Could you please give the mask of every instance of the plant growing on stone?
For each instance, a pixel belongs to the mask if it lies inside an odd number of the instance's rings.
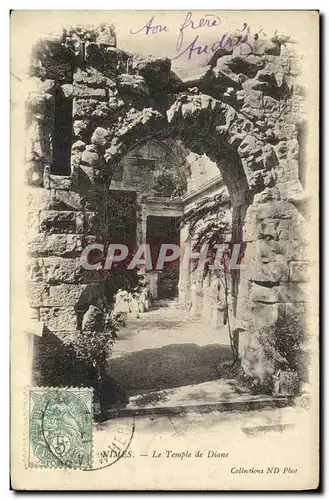
[[[75,359],[90,368],[93,374],[94,384],[96,392],[101,404],[101,410],[105,409],[102,404],[102,399],[105,391],[111,389],[104,386],[104,381],[106,377],[107,367],[107,363],[111,354],[114,342],[118,331],[124,324],[124,318],[122,314],[116,314],[103,304],[104,307],[90,306],[84,316],[84,320],[82,324],[82,329],[66,339],[65,343]]]
[[[277,369],[283,369],[289,371],[297,371],[299,367],[299,356],[303,344],[305,340],[306,331],[305,316],[304,312],[292,311],[280,313],[276,322],[273,326],[263,328],[260,334],[260,341],[266,350],[270,352],[271,356],[275,361]]]
[[[209,244],[210,250],[204,265],[202,279],[204,280],[210,272],[217,277],[221,283],[224,294],[224,303],[222,306],[224,310],[224,323],[227,324],[234,363],[238,363],[238,347],[231,323],[229,297],[232,286],[232,281],[230,271],[230,267],[231,251],[229,247],[223,251],[221,258],[221,268],[212,270],[208,265],[214,261],[214,253],[215,245],[223,244],[227,239],[231,231],[231,225],[228,219],[228,201],[225,195],[220,194],[211,198],[207,198],[203,200],[193,209],[185,214],[180,225],[189,227],[189,235],[187,241],[194,243],[195,248],[202,248],[203,245]]]
[[[124,317],[121,313],[115,314],[109,312],[105,314],[94,306],[90,306],[88,310],[90,313],[83,330],[75,334],[72,344],[77,358],[93,368],[97,374],[98,378],[102,377],[106,368],[106,364],[111,354],[112,348],[118,331],[120,327],[124,326]],[[101,327],[102,331],[96,331],[100,329]],[[95,325],[98,321],[99,325]]]
[[[112,352],[113,345],[117,337],[118,332],[125,324],[126,314],[121,312],[114,313],[115,297],[118,291],[123,289],[132,294],[136,294],[145,284],[142,276],[138,274],[136,270],[128,270],[122,266],[114,266],[104,279],[103,283],[104,297],[96,300],[94,305],[89,305],[87,310],[83,314],[80,330],[66,339],[66,343],[68,350],[72,352],[73,357],[82,363],[88,366],[94,374],[94,384],[97,396],[100,402],[101,414],[106,410],[106,401],[108,401],[108,393],[115,391],[115,387],[109,386],[114,383],[115,373],[109,382],[109,376],[107,364]]]

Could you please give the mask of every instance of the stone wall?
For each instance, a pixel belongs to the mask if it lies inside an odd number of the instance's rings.
[[[81,252],[87,244],[103,239],[105,225],[101,219],[101,200],[106,198],[97,182],[94,186],[95,190],[91,189],[92,183],[85,190],[79,183],[79,178],[72,178],[57,177],[49,175],[48,190],[44,187],[30,187],[28,197],[29,210],[28,219],[30,227],[28,253],[29,257],[27,287],[30,305],[34,309],[35,317],[44,323],[52,332],[56,332],[60,337],[78,329],[79,321],[79,313],[87,311],[89,305],[96,305],[101,296],[98,284],[102,281],[100,273],[96,271],[88,272],[81,266],[80,259]],[[81,170],[83,177],[85,171]]]

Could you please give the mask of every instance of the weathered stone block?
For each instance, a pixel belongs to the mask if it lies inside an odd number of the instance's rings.
[[[298,158],[299,151],[299,147],[298,140],[295,138],[287,140],[288,156],[289,158],[297,160]]]
[[[117,85],[120,93],[124,93],[132,96],[145,97],[149,97],[149,90],[144,78],[138,75],[126,74],[120,74],[117,79]]]
[[[75,259],[56,257],[49,257],[38,260],[41,261],[41,268],[43,272],[43,277],[45,281],[49,284],[64,283],[72,283],[76,282],[76,266]]]
[[[305,302],[307,299],[307,292],[308,290],[307,285],[300,283],[285,283],[276,288],[278,297],[278,301],[282,303],[288,303]]]
[[[84,240],[82,236],[75,235],[71,234],[67,235],[50,235],[42,233],[28,241],[28,252],[30,256],[40,257],[49,256],[72,256],[79,255],[83,248]]]
[[[74,98],[73,101],[73,118],[79,119],[80,118],[89,118],[99,105],[99,101],[95,99],[88,99]]]
[[[96,67],[104,67],[106,63],[106,51],[105,47],[98,44],[94,42],[88,42],[90,43],[86,44],[85,51],[85,59],[89,66],[90,65]],[[116,65],[111,69],[115,69]]]
[[[42,211],[40,214],[40,230],[49,234],[70,233],[76,233],[76,212],[70,211]]]
[[[71,176],[69,176],[49,175],[49,183],[50,181],[49,187],[54,189],[65,190],[71,190],[72,186],[72,180]]]
[[[26,222],[27,228],[30,234],[39,232],[40,225],[40,221],[39,217],[40,211],[38,210],[28,210],[27,214],[26,215]]]
[[[72,331],[77,329],[77,320],[76,313],[74,307],[50,307],[46,308],[40,308],[40,321],[42,321],[46,327],[55,332],[58,331]]]
[[[26,105],[28,109],[31,113],[44,115],[48,111],[50,106],[54,103],[54,97],[50,93],[40,92],[30,92],[26,101]]]
[[[297,261],[293,262],[290,262],[289,269],[290,267],[290,281],[293,282],[306,282],[310,281],[310,263],[306,261]]]
[[[274,151],[271,145],[270,144],[266,144],[262,149],[263,155],[263,159],[264,167],[269,170],[270,169],[276,166],[278,162],[278,160]]]
[[[281,118],[277,121],[275,126],[274,129],[276,135],[279,140],[284,140],[287,138],[293,137],[296,132],[296,128],[294,123],[290,122],[289,124],[289,116],[285,115],[287,116]],[[288,111],[286,110],[282,110],[286,112]]]
[[[76,233],[79,234],[83,234],[84,232],[84,221],[83,212],[77,212],[76,215]]]
[[[105,99],[107,96],[106,89],[98,88],[92,88],[87,86],[75,84],[76,85],[66,84],[61,86],[64,94],[67,98],[71,98],[75,97],[80,98]]]
[[[273,97],[265,95],[263,98],[263,104],[265,108],[272,110],[278,107],[278,103],[277,99],[274,99]]]
[[[26,276],[27,282],[44,282],[43,261],[42,259],[34,259],[32,258],[28,260],[26,268]]]
[[[248,244],[245,254],[244,260],[247,262],[254,259],[261,263],[265,264],[271,262],[279,260],[280,262],[285,260],[286,249],[284,244],[280,242],[273,240],[264,240],[260,239],[255,242]]]
[[[291,219],[282,220],[278,221],[277,231],[280,239],[289,242],[287,245],[291,244],[292,242],[301,244],[307,242],[307,223],[301,214],[296,213],[294,217]]]
[[[245,242],[249,242],[256,241],[258,238],[258,228],[259,224],[257,220],[254,218],[247,215],[245,221],[243,235],[243,241]]]
[[[263,346],[259,341],[257,333],[249,330],[247,331],[242,331],[239,336],[239,355],[241,359],[241,365],[245,374],[250,377],[263,382],[267,376],[272,376],[275,371],[275,364],[274,359],[267,354]]]
[[[71,191],[55,190],[51,190],[51,200],[48,207],[45,208],[47,209],[61,211],[81,210],[83,207],[82,199],[79,193]]]
[[[162,58],[157,58],[147,57],[138,61],[137,66],[136,64],[136,69],[138,73],[146,78],[149,76],[159,75],[158,76],[163,75],[169,72],[171,68],[171,63],[170,59],[166,57]]]
[[[103,101],[94,99],[86,98],[73,98],[73,119],[89,119],[89,121],[91,117],[103,118],[108,120],[111,116],[112,112],[117,110],[124,106],[124,102],[116,97],[110,97],[108,101]]]
[[[286,259],[285,249],[279,242],[272,240],[260,240],[256,242],[248,244],[244,260],[245,269],[244,274],[249,280],[260,282],[276,283],[288,281],[289,277],[289,271]]]
[[[247,169],[251,170],[253,172],[262,171],[261,173],[263,177],[264,177],[263,173],[265,168],[261,151],[258,152],[254,154],[252,154],[245,159],[243,165],[246,165]]]
[[[275,287],[267,287],[259,285],[260,284],[253,283],[252,286],[250,294],[250,299],[255,302],[267,303],[272,304],[278,302],[278,295]]]
[[[275,325],[280,315],[284,309],[284,305],[277,303],[267,303],[261,302],[249,301],[245,303],[243,310],[241,308],[241,322],[242,326],[249,330],[254,328],[258,329]]]
[[[262,263],[256,264],[255,268],[250,270],[249,278],[254,281],[260,282],[271,283],[278,283],[288,281],[289,277],[289,271],[287,263],[280,261],[274,261],[276,262]]]
[[[278,286],[262,286],[253,282],[250,294],[250,299],[256,302],[268,303],[272,304],[277,303],[294,303],[305,302],[307,297],[307,288],[303,284],[295,283],[285,283]]]
[[[277,182],[277,188],[279,189],[282,200],[287,200],[291,202],[302,202],[305,198],[305,192],[299,180],[291,180],[293,181],[282,182]]]
[[[61,236],[53,235],[47,235],[43,233],[33,238],[28,241],[28,251],[29,255],[34,256],[60,255],[65,253],[67,241],[65,235]]]
[[[249,120],[256,121],[262,119],[264,119],[264,109],[261,107],[253,107],[245,105],[242,109],[243,113]],[[254,132],[259,132],[259,131],[258,127],[257,130],[255,127]]]
[[[51,198],[51,194],[48,189],[44,189],[40,187],[35,187],[29,186],[27,190],[27,197],[26,199],[27,203],[27,207],[32,210],[37,210],[46,209],[50,208]]]
[[[239,154],[241,158],[246,158],[251,156],[252,155],[261,154],[262,150],[262,143],[257,138],[252,135],[248,134],[245,138],[240,145],[238,149]]]
[[[275,167],[277,176],[278,182],[283,183],[295,181],[299,181],[298,174],[298,161],[293,159],[282,159],[278,162],[280,163]]]
[[[269,188],[271,187],[266,187],[262,192],[255,194],[254,199],[254,203],[264,203],[269,202],[276,201],[280,200],[280,191],[275,187]]]
[[[297,214],[296,208],[290,203],[286,201],[282,200],[283,201],[274,201],[270,203],[259,203],[251,205],[248,209],[247,212],[248,217],[255,217],[259,221],[272,218],[275,219],[290,219]]]
[[[79,167],[81,159],[82,153],[81,151],[75,150],[71,150],[70,165],[71,165],[72,173],[73,178],[74,176],[74,171],[76,167]],[[74,178],[74,182],[73,185],[76,186],[76,178]]]
[[[278,221],[274,219],[265,219],[259,223],[259,237],[260,239],[271,240],[278,240],[278,234],[276,229],[278,225]]]
[[[115,82],[101,72],[91,66],[90,66],[83,69],[79,68],[74,72],[73,80],[78,83],[87,85],[93,87],[106,87],[111,88],[115,87]]]
[[[76,284],[62,284],[58,285],[50,286],[48,295],[44,301],[43,305],[45,306],[58,307],[75,306],[86,288],[86,285]]]
[[[28,283],[26,288],[28,300],[31,307],[40,307],[44,305],[46,305],[49,287],[46,284],[42,283]]]
[[[263,107],[263,94],[260,90],[255,90],[247,86],[247,82],[244,87],[245,93],[244,101],[244,105],[242,109],[247,108],[257,109]]]
[[[231,70],[235,72],[242,73],[250,78],[252,78],[256,75],[258,71],[264,67],[265,63],[264,59],[251,54],[245,55],[241,53],[241,49],[238,47],[236,47],[236,50],[233,50],[233,55],[228,57],[226,63]]]

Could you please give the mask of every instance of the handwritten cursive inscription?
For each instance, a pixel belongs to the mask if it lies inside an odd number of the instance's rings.
[[[150,35],[148,34],[154,35],[160,33],[164,31],[168,31],[168,29],[166,25],[156,24],[151,24],[154,22],[155,16],[153,16],[146,24],[136,31],[135,32],[130,29],[130,34],[134,35],[140,33],[144,31],[146,35]]]
[[[184,48],[184,36],[187,30],[199,30],[202,28],[216,28],[222,24],[221,18],[214,14],[206,14],[200,18],[193,18],[193,14],[190,10],[186,15],[184,20],[178,29],[178,36],[176,44],[176,50],[177,54],[172,60],[178,59],[185,54],[190,61],[193,55],[209,54],[213,53],[220,48],[230,50],[235,47],[239,47],[241,54],[246,55],[252,53],[252,42],[250,38],[250,28],[247,22],[243,23],[242,28],[230,33],[227,32],[219,36],[214,43],[206,44],[201,43],[199,35],[196,35],[192,41]],[[130,28],[130,34],[135,35],[141,33],[148,35],[154,35],[169,31],[169,28],[165,25],[155,23],[155,16],[152,16],[143,26],[135,31]]]
[[[199,55],[204,54],[209,54],[214,53],[217,49],[222,48],[231,49],[237,46],[241,47],[240,48],[241,54],[246,55],[252,53],[252,46],[249,41],[248,36],[249,36],[249,32],[247,23],[244,23],[241,30],[238,30],[238,36],[232,38],[229,33],[224,33],[217,41],[212,44],[205,44],[207,45],[200,44],[199,35],[197,35],[189,45],[181,51],[180,51],[176,57],[172,58],[172,60],[176,59],[186,54],[190,60],[193,54]]]
[[[221,23],[221,19],[213,14],[207,14],[201,18],[197,21],[193,20],[192,14],[193,13],[189,11],[179,29],[179,33],[176,45],[176,50],[179,52],[183,44],[184,36],[184,29],[189,28],[196,30],[202,28],[210,28],[219,26]]]

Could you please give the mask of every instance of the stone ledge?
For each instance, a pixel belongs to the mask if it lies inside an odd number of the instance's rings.
[[[115,410],[108,410],[114,414],[118,412],[120,416],[128,415],[177,414],[192,412],[205,413],[215,411],[244,411],[255,410],[265,408],[273,408],[287,406],[292,400],[286,396],[252,395],[247,391],[237,387],[233,380],[225,379],[217,379],[204,382],[151,392],[146,392],[129,397],[129,403],[126,408],[118,408]]]
[[[249,396],[243,401],[220,401],[220,397],[217,403],[200,403],[188,405],[165,406],[136,408],[127,408],[111,409],[106,412],[106,417],[109,419],[128,416],[157,415],[177,415],[192,412],[205,413],[209,413],[213,411],[218,411],[222,412],[229,411],[246,411],[275,408],[281,408],[292,405],[293,401],[291,397],[252,396],[251,396]]]

